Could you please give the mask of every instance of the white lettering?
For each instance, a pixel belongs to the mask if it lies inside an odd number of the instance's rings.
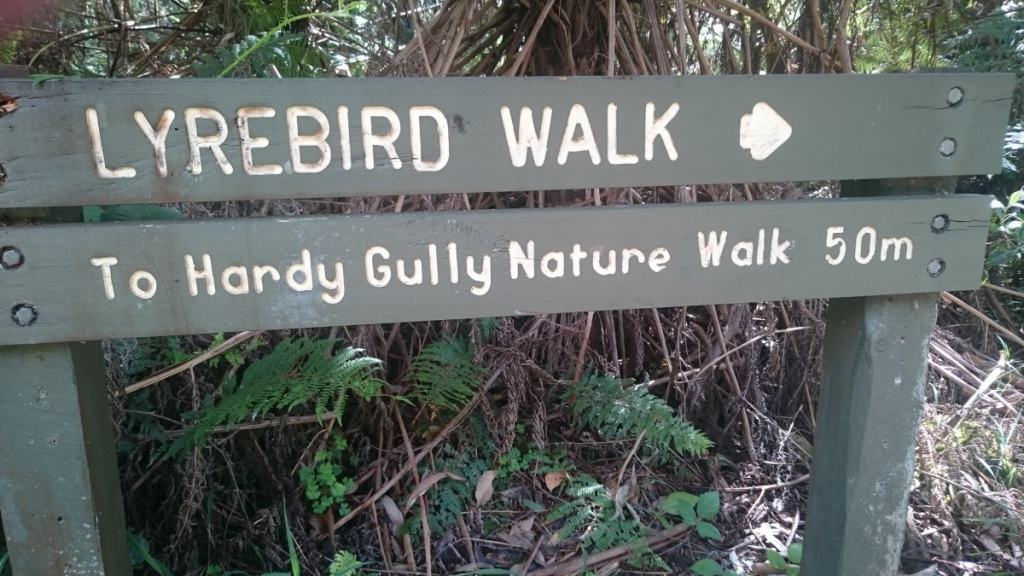
[[[567,161],[569,154],[575,152],[588,152],[594,165],[599,165],[601,161],[600,155],[585,107],[579,104],[574,104],[570,110],[557,159],[558,163],[564,165]],[[580,137],[576,136],[577,128],[581,132]]]
[[[325,292],[321,292],[321,299],[328,304],[336,304],[342,301],[345,294],[343,264],[340,262],[336,262],[334,279],[328,279],[326,275],[326,266],[321,263],[317,263],[317,275],[320,286],[328,290],[334,291],[333,293]]]
[[[732,249],[731,254],[731,259],[736,266],[743,267],[751,266],[753,263],[754,246],[753,242],[743,241],[735,244]]]
[[[671,256],[668,250],[663,247],[659,247],[650,252],[648,259],[648,265],[653,272],[657,273],[665,269],[667,264],[670,260]]]
[[[709,232],[706,240],[704,232],[698,232],[698,246],[702,267],[705,268],[712,266],[719,267],[728,234],[727,230],[720,232],[713,231]]]
[[[375,167],[374,152],[374,147],[381,147],[386,151],[394,169],[400,169],[402,165],[394,144],[400,135],[401,131],[399,118],[392,109],[382,106],[366,106],[361,109],[361,127],[366,169],[371,170]],[[383,118],[388,122],[389,128],[384,134],[378,135],[373,133],[372,118]]]
[[[101,268],[101,275],[105,297],[109,300],[115,299],[115,294],[112,280],[111,267],[118,264],[118,260],[116,257],[97,257],[90,260],[92,265]]]
[[[558,278],[564,276],[565,261],[564,260],[564,253],[560,251],[554,251],[546,254],[541,258],[540,266],[543,274],[549,278]]]
[[[210,149],[224,174],[229,175],[233,173],[233,168],[221,148],[228,135],[227,122],[221,113],[211,108],[201,107],[190,107],[185,109],[185,119],[190,151],[190,160],[189,169],[192,174],[197,175],[202,173],[201,149],[206,147]],[[217,130],[216,134],[204,136],[198,135],[197,120],[200,119],[212,121],[216,124]]]
[[[175,116],[175,111],[166,108],[162,113],[156,129],[154,129],[142,111],[135,111],[134,118],[139,127],[150,143],[154,151],[154,157],[156,162],[157,172],[160,177],[166,177],[168,174],[166,155],[166,139]]]
[[[468,277],[479,283],[479,285],[470,287],[470,291],[475,295],[482,296],[488,292],[491,284],[491,257],[485,254],[481,259],[481,269],[479,272],[474,269],[474,257],[469,255],[466,259],[466,270]]]
[[[282,166],[275,164],[255,164],[251,153],[255,149],[265,148],[269,146],[269,140],[265,137],[252,137],[250,129],[250,118],[272,118],[276,117],[276,111],[270,107],[243,107],[238,109],[236,117],[236,123],[239,130],[242,162],[245,173],[252,175],[277,175],[283,172]]]
[[[644,156],[645,160],[650,161],[654,159],[654,144],[656,139],[660,138],[670,160],[675,161],[678,156],[671,135],[667,129],[667,125],[676,115],[679,109],[678,103],[674,103],[660,116],[655,119],[655,103],[648,102],[645,107]]]
[[[192,255],[185,255],[186,273],[189,289],[189,293],[193,296],[199,295],[198,280],[202,279],[206,281],[206,294],[215,296],[216,290],[212,267],[212,261],[209,254],[203,254],[201,258],[203,265],[203,270],[197,270]]]
[[[221,278],[221,284],[225,292],[234,295],[242,295],[249,294],[250,290],[248,271],[245,266],[229,266],[222,271]]]
[[[90,107],[85,110],[87,130],[91,141],[93,158],[99,177],[105,179],[134,178],[137,173],[134,167],[107,168],[104,150],[99,126],[98,117],[96,110]]]
[[[412,156],[412,163],[415,170],[427,172],[439,171],[445,167],[448,162],[450,153],[449,134],[448,122],[444,114],[437,108],[430,106],[412,106],[409,111],[410,119],[410,136]],[[431,118],[435,121],[439,148],[439,156],[437,160],[427,161],[422,158],[421,123],[422,118]]]
[[[509,246],[510,266],[510,277],[517,280],[519,276],[519,268],[521,267],[527,278],[533,279],[535,272],[535,262],[534,258],[535,250],[535,245],[533,241],[527,241],[527,249],[525,254],[520,243],[516,241],[512,241]]]
[[[375,287],[384,287],[390,282],[391,276],[390,268],[385,264],[378,265],[375,272],[373,259],[378,256],[385,260],[389,259],[390,255],[388,250],[379,246],[375,246],[366,251],[365,258],[365,271],[367,280],[369,284]],[[376,273],[380,274],[379,278]]]
[[[279,281],[281,276],[278,270],[272,266],[258,266],[253,266],[253,282],[256,294],[261,294],[264,290],[263,277],[269,274],[272,280],[275,282]]]
[[[313,288],[313,272],[311,262],[310,250],[304,249],[301,252],[301,262],[297,262],[288,267],[285,276],[286,283],[289,287],[297,292],[311,291]],[[302,274],[302,281],[297,280],[298,274]]]
[[[609,103],[607,109],[607,152],[608,164],[617,165],[635,164],[639,162],[638,156],[633,154],[621,154],[618,152],[617,133],[617,106],[613,103]]]
[[[786,241],[780,244],[779,241],[780,232],[777,227],[772,229],[772,244],[770,250],[770,264],[774,265],[780,262],[787,264],[791,261],[786,253],[792,243],[790,241]]]
[[[144,270],[139,270],[130,275],[129,282],[130,291],[137,297],[141,299],[150,299],[155,295],[157,288],[157,282],[155,276],[149,272]],[[146,289],[141,286],[143,280],[147,285]]]
[[[325,114],[317,108],[310,106],[290,106],[286,111],[289,139],[290,157],[293,173],[319,173],[329,166],[331,159],[331,149],[327,143],[330,130],[329,122]],[[318,128],[313,134],[299,134],[298,119],[301,117],[310,118],[317,122]],[[303,162],[301,158],[301,150],[305,147],[316,147],[321,154],[317,161],[309,163]]]
[[[544,163],[548,145],[552,112],[550,107],[542,108],[541,129],[538,135],[534,122],[532,110],[525,106],[521,108],[519,120],[518,137],[512,119],[510,110],[508,106],[501,106],[500,112],[510,156],[513,166],[522,167],[526,164],[528,152],[532,152],[535,166],[540,168]]]

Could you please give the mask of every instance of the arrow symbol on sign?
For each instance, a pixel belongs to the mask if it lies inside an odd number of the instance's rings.
[[[764,102],[757,102],[752,109],[752,113],[742,115],[740,122],[740,128],[739,143],[741,148],[750,150],[751,157],[755,160],[761,161],[766,159],[792,136],[792,126],[768,104]]]

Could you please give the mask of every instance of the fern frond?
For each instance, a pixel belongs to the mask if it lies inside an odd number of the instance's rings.
[[[214,427],[238,423],[251,418],[262,417],[273,411],[289,411],[300,405],[312,404],[317,416],[322,416],[329,405],[333,407],[336,419],[341,420],[349,391],[366,400],[376,395],[384,383],[373,375],[380,361],[363,355],[363,350],[348,348],[332,353],[335,341],[297,338],[282,341],[268,354],[247,367],[239,383],[233,378],[225,382],[221,399],[202,408],[196,416],[193,426],[167,449],[172,455],[188,447],[203,442]]]
[[[645,434],[645,441],[656,450],[665,452],[671,449],[690,455],[704,455],[713,443],[702,433],[685,420],[675,415],[673,409],[663,400],[651,394],[644,388],[635,384],[630,380],[622,380],[609,376],[588,375],[569,389],[569,396],[574,399],[572,411],[582,424],[597,431],[607,439],[624,439]]]
[[[436,408],[458,411],[476,394],[483,378],[483,369],[475,362],[473,345],[465,338],[454,338],[433,343],[423,349],[413,362],[410,369],[410,379],[414,382],[414,387],[410,395],[412,399]]]

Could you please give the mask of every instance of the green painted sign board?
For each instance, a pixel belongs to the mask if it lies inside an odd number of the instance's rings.
[[[0,93],[16,99],[17,110],[0,118],[0,164],[7,175],[0,189],[0,207],[346,196],[873,178],[988,173],[1000,171],[1001,136],[1009,109],[1013,74],[921,74],[917,75],[594,78],[500,78],[273,80],[130,80],[0,81]]]
[[[0,324],[0,344],[241,330],[447,319],[524,314],[922,292],[977,287],[989,213],[987,196],[955,196],[942,198],[820,200],[567,209],[357,215],[286,219],[255,219],[15,228],[0,229],[0,245],[17,247],[25,263],[0,273],[4,306],[25,318]]]
[[[66,573],[119,576],[130,569],[100,347],[93,340],[108,338],[831,297],[803,572],[841,576],[894,573],[899,558],[930,330],[935,319],[934,292],[977,287],[990,216],[986,196],[939,196],[456,212],[15,227],[0,229],[0,343],[0,482],[0,506],[15,575]],[[726,77],[257,80],[0,80],[0,208],[612,187],[841,180],[844,196],[853,189],[918,191],[923,182],[897,179],[998,173],[1014,78],[1013,74],[941,74]],[[925,186],[946,193],[956,182],[948,179]]]

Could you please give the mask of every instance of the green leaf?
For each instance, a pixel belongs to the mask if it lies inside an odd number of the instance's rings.
[[[786,576],[798,576],[800,570],[799,566],[788,566],[785,572]]]
[[[741,576],[741,575],[731,570],[726,570],[723,572],[723,576]]]
[[[792,543],[788,548],[787,553],[787,557],[790,563],[795,564],[800,564],[802,561],[802,543]]]
[[[768,548],[767,553],[767,558],[768,562],[774,569],[779,570],[783,570],[786,566],[786,560],[781,554],[774,550]]]
[[[712,491],[701,494],[697,503],[696,510],[699,517],[704,520],[711,520],[716,517],[720,509],[720,494],[716,491]]]
[[[698,499],[695,495],[685,492],[675,492],[668,495],[662,502],[661,509],[666,513],[681,517],[687,525],[692,526],[697,523],[697,515],[695,509]]]
[[[698,534],[708,540],[721,541],[723,538],[717,527],[707,522],[701,521],[696,523],[696,527]]]
[[[721,576],[723,573],[721,566],[715,561],[705,558],[694,563],[690,568],[690,570],[699,576]]]

